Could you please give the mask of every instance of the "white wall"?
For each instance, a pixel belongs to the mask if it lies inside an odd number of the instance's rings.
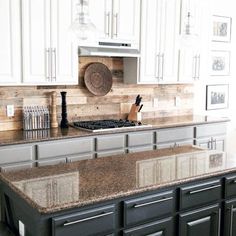
[[[218,42],[212,42],[210,36],[209,41],[209,55],[211,50],[227,50],[231,52],[231,59],[230,72],[230,76],[210,76],[210,72],[206,72],[206,74],[202,80],[195,85],[194,113],[196,114],[229,117],[231,120],[228,130],[229,135],[228,142],[228,149],[236,151],[234,141],[236,137],[236,103],[235,105],[236,97],[236,21],[235,0],[211,0],[211,15],[216,15],[223,16],[232,17],[231,41],[230,43]],[[229,109],[218,110],[206,111],[206,84],[229,84]],[[209,63],[210,66],[210,60]]]

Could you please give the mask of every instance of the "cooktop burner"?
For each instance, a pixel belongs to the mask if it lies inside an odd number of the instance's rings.
[[[108,120],[104,120],[86,121],[81,121],[73,122],[72,126],[78,128],[89,131],[93,132],[108,131],[116,129],[122,129],[139,128],[150,127],[151,125],[142,124],[141,122],[137,122],[126,120],[121,120],[123,119],[118,120],[110,119],[106,119]]]

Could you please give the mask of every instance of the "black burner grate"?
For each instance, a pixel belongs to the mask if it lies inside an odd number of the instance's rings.
[[[107,129],[116,128],[129,127],[142,125],[141,122],[137,123],[133,122],[134,121],[122,120],[123,119],[118,120],[108,119],[109,120],[104,120],[86,121],[82,121],[74,122],[73,125],[78,128],[81,128],[91,130]]]

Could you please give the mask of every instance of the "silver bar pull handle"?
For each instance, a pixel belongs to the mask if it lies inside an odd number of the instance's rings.
[[[200,68],[201,58],[199,53],[198,57],[198,61],[197,66],[198,64],[197,71],[197,78],[199,81],[200,77]]]
[[[233,205],[231,205],[230,210],[230,236],[233,236],[233,213],[235,209]]]
[[[219,185],[216,185],[204,188],[192,191],[189,192],[190,195],[202,192],[210,190],[221,187],[220,183]]]
[[[110,34],[110,12],[106,13],[106,34],[109,38]]]
[[[159,79],[163,80],[164,74],[164,52],[161,56],[162,59],[161,64],[161,78]]]
[[[46,60],[45,64],[46,78],[47,81],[50,81],[50,64],[51,66],[50,57],[50,50],[48,47],[46,50]]]
[[[193,56],[193,66],[192,77],[195,81],[196,77],[196,60],[197,62],[196,56]]]
[[[156,60],[155,63],[155,78],[159,79],[160,73],[160,54],[157,54],[155,60]]]
[[[221,234],[220,230],[221,232],[221,208],[219,208],[218,215],[218,236],[222,235]]]
[[[115,25],[114,23],[115,26],[115,29],[113,35],[114,36],[118,37],[118,13],[117,13],[116,14],[115,13],[113,17],[114,21]]]
[[[53,81],[56,81],[56,48],[52,48],[52,76],[51,77]]]
[[[140,204],[136,204],[132,207],[137,208],[138,208],[154,204],[163,202],[168,201],[173,199],[173,197],[167,197],[169,198],[164,198],[162,199],[149,202]]]
[[[64,223],[63,226],[67,226],[80,223],[88,221],[95,219],[96,219],[106,216],[113,214],[115,213],[113,212],[108,212],[106,213],[102,213],[98,215],[86,218],[79,220],[68,222]]]

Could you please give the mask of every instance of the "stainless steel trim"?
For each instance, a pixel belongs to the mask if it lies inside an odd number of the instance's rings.
[[[99,218],[113,214],[115,213],[113,212],[106,212],[108,213],[103,213],[98,215],[86,218],[79,220],[68,222],[64,223],[63,226],[67,226],[75,224],[80,223],[91,220]]]
[[[192,191],[189,191],[190,196],[192,194],[194,194],[206,191],[220,187],[221,187],[220,183],[219,185],[216,185],[204,188]]]
[[[148,124],[134,126],[126,127],[110,128],[104,129],[90,130],[88,129],[75,126],[72,123],[71,126],[76,128],[79,129],[95,133],[104,132],[116,131],[117,129],[117,131],[120,130],[140,130],[148,128],[150,128],[153,126]]]
[[[162,199],[149,202],[135,205],[132,207],[136,208],[145,207],[143,206],[151,205],[157,203],[159,203],[171,200],[174,198],[172,197],[168,197],[170,198],[166,198]]]

